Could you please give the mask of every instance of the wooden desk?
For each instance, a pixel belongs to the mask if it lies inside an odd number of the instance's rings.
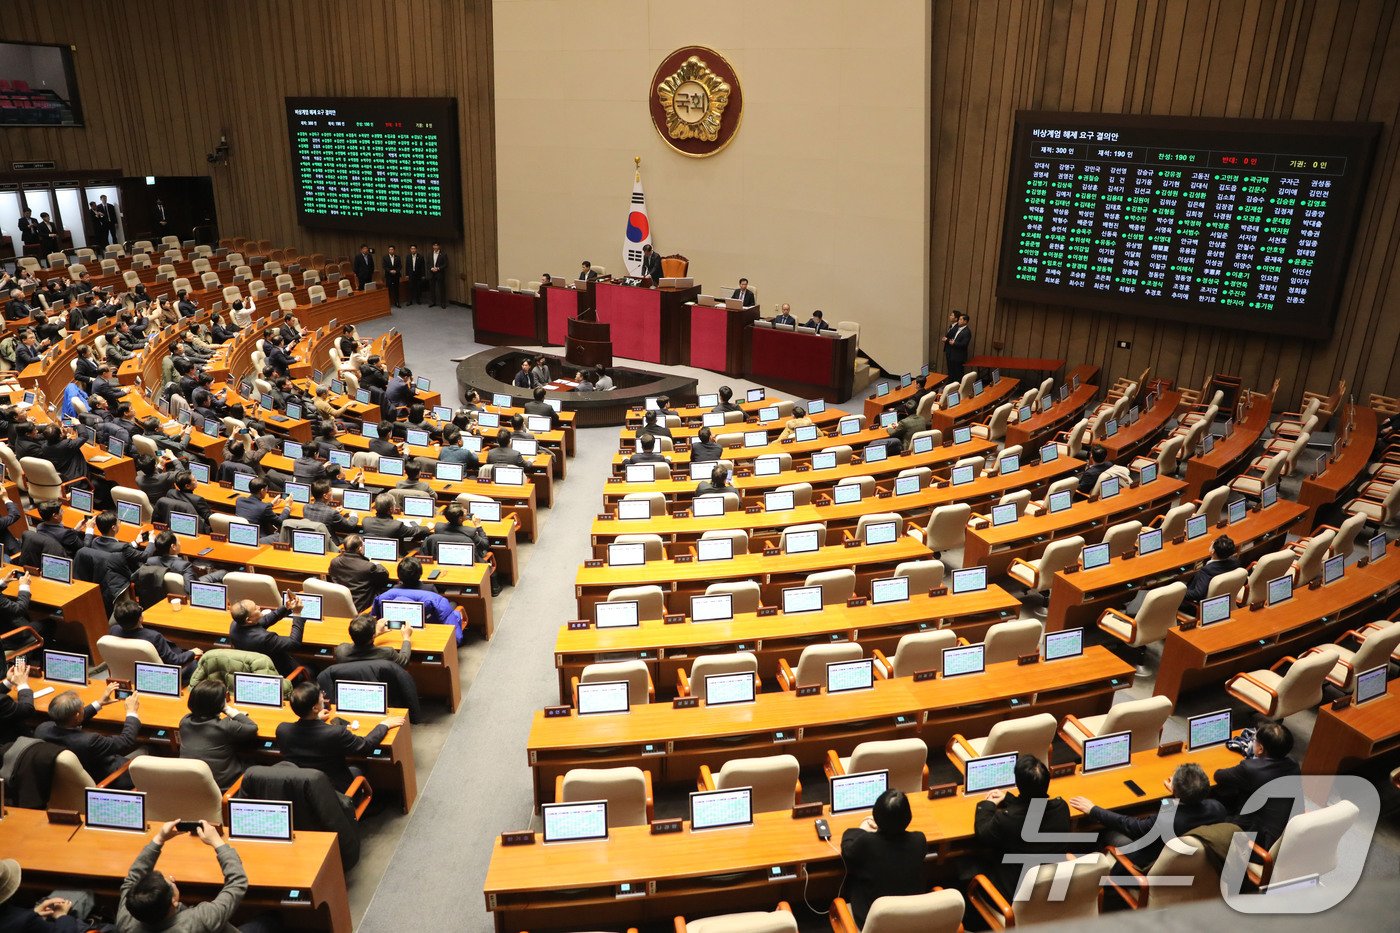
[[[1386,757],[1400,749],[1400,679],[1389,682],[1386,696],[1336,712],[1326,703],[1319,708],[1316,721],[1302,765],[1302,773],[1330,775],[1357,769],[1374,759]]]
[[[943,383],[947,378],[945,374],[931,372],[927,377],[921,380],[916,378],[907,386],[900,387],[898,379],[890,380],[880,379],[876,382],[889,382],[893,387],[883,395],[871,394],[867,396],[864,405],[864,414],[868,423],[874,424],[882,412],[893,409],[922,390],[931,390]]]
[[[698,425],[705,414],[711,411],[711,407],[687,406],[673,406],[671,410],[686,424]],[[807,416],[816,425],[823,428],[834,424],[851,413],[835,408],[829,408]],[[776,405],[781,399],[774,397],[768,397],[758,402],[736,401],[748,419],[755,419],[763,409]],[[635,428],[643,422],[645,413],[644,408],[629,408],[625,420],[626,424]],[[799,399],[800,403],[805,407],[811,402]],[[740,427],[737,424],[728,427]]]
[[[1076,626],[1092,626],[1103,607],[1126,605],[1136,592],[1153,588],[1178,580],[1187,582],[1210,556],[1212,543],[1221,531],[1212,529],[1196,539],[1179,543],[1165,542],[1162,550],[1145,557],[1115,558],[1106,567],[1067,574],[1058,571],[1052,580],[1046,630],[1053,631]],[[1290,531],[1297,529],[1305,509],[1297,503],[1281,500],[1265,511],[1250,511],[1243,521],[1226,529],[1237,545],[1240,558],[1246,561],[1281,547]]]
[[[1348,565],[1344,578],[1320,589],[1296,589],[1292,599],[1280,605],[1251,612],[1248,608],[1235,607],[1231,619],[1208,627],[1186,630],[1168,629],[1153,693],[1177,700],[1184,691],[1223,680],[1236,673],[1264,667],[1287,655],[1296,656],[1310,647],[1329,641],[1345,630],[1373,621],[1400,589],[1400,543],[1393,542],[1385,558],[1364,568]]]
[[[391,791],[401,795],[403,813],[410,812],[416,797],[416,773],[410,723],[391,728],[384,740],[370,755],[356,760],[356,764],[364,769],[376,792]],[[173,738],[177,733],[181,719],[188,713],[186,688],[181,697],[167,697],[144,694],[140,697],[140,742],[154,754],[171,755],[175,753]],[[280,708],[239,707],[258,725],[257,737],[245,754],[248,761],[276,763],[282,759],[275,742],[276,726],[297,719],[288,705]],[[101,699],[107,681],[93,681],[83,688],[30,677],[36,693],[51,685],[57,692],[35,699],[34,705],[37,716],[46,716],[50,701],[64,691],[74,688],[86,704]],[[123,728],[126,713],[123,702],[106,704],[84,727],[106,733],[117,733]],[[344,718],[360,721],[360,727],[352,731],[361,736],[367,735],[384,717],[355,714]],[[407,710],[390,708],[387,716],[406,715]],[[289,631],[289,619],[277,626]]]
[[[86,638],[88,654],[96,658],[98,638],[109,633],[107,615],[99,587],[95,584],[75,580],[68,585],[46,580],[36,573],[31,575],[31,605],[50,610],[61,610],[63,618],[58,622],[65,635],[77,636],[76,626],[80,628]],[[10,582],[0,591],[12,599],[18,595],[18,582]],[[69,631],[70,626],[64,623],[74,623],[73,631]]]
[[[896,541],[885,544],[853,547],[825,546],[815,552],[791,555],[782,554],[766,557],[760,553],[736,555],[732,560],[678,563],[673,560],[650,561],[640,566],[624,567],[579,567],[575,584],[579,618],[592,618],[592,605],[606,599],[608,592],[617,587],[657,584],[665,591],[670,611],[687,611],[689,595],[703,592],[707,584],[719,580],[756,580],[764,589],[765,606],[779,604],[779,587],[800,584],[807,574],[833,569],[852,568],[856,571],[858,588],[874,576],[891,571],[899,562],[932,558],[932,553],[923,543],[902,534]]]
[[[753,825],[694,834],[687,832],[652,836],[646,826],[613,828],[607,841],[504,847],[497,839],[483,890],[487,909],[494,912],[497,933],[556,931],[667,923],[679,913],[691,918],[750,909],[770,909],[778,899],[799,902],[811,886],[810,897],[825,900],[835,895],[844,875],[838,845],[818,840],[810,819],[794,820],[787,811],[756,813]],[[1051,782],[1050,795],[1059,797],[1086,796],[1102,807],[1153,813],[1168,794],[1163,783],[1181,763],[1197,762],[1208,775],[1239,762],[1239,756],[1222,746],[1217,747],[1160,758],[1154,750],[1134,754],[1131,769],[1057,778]],[[977,797],[956,796],[931,800],[922,794],[909,796],[914,818],[909,829],[924,832],[929,842],[929,867],[946,885],[954,883],[959,859],[972,853],[973,820]],[[825,813],[835,841],[869,815],[867,810],[837,815]],[[641,883],[646,897],[616,899],[615,885],[625,882]],[[776,865],[792,871],[791,880],[769,881],[770,868]],[[1147,795],[1138,799],[1123,784],[1129,775]],[[716,766],[724,760],[722,756],[708,763]]]
[[[1038,413],[1026,422],[1008,424],[1005,442],[1007,446],[1021,445],[1029,453],[1048,441],[1056,432],[1067,429],[1082,416],[1084,411],[1098,392],[1098,387],[1087,384],[1082,384],[1069,394],[1063,402],[1057,402],[1049,409]]]
[[[443,595],[463,609],[463,630],[469,627],[479,628],[487,639],[492,637],[494,627],[488,567],[483,561],[469,567],[435,565],[419,557],[425,564],[424,581],[440,587],[458,588],[461,592]],[[325,578],[335,554],[312,555],[268,548],[249,559],[249,571],[271,575],[278,583],[279,587],[300,589],[305,576]],[[397,561],[378,561],[386,569],[392,582],[397,580]],[[426,575],[436,569],[442,571],[437,579],[428,582]]]
[[[1272,397],[1252,392],[1253,402],[1244,420],[1235,424],[1230,435],[1215,442],[1210,454],[1193,456],[1186,462],[1187,498],[1198,499],[1208,489],[1228,480],[1232,475],[1242,469],[1271,418]]]
[[[762,327],[751,325],[747,330],[750,347],[748,375],[756,381],[787,391],[821,398],[838,403],[846,401],[852,393],[857,342],[855,335],[844,336],[832,330],[821,333],[800,333],[787,327]]]
[[[545,303],[542,297],[530,292],[514,291],[507,288],[491,288],[478,284],[472,288],[473,328],[477,342],[489,344],[505,344],[523,342],[527,345],[546,343]]]
[[[857,453],[866,445],[874,441],[889,439],[890,434],[883,428],[875,427],[843,436],[819,434],[814,440],[781,442],[777,441],[780,431],[772,430],[770,443],[757,447],[725,447],[721,457],[736,464],[768,455],[787,453],[793,457],[794,462],[808,460],[812,454],[833,446],[850,445]],[[674,469],[687,469],[691,455],[686,451],[673,451],[665,455],[671,462]],[[630,446],[626,454],[619,452],[612,456],[612,472],[622,473],[622,463],[630,453]],[[713,429],[716,436],[726,433],[743,434],[749,427],[743,424],[728,425],[733,431]]]
[[[1306,478],[1302,482],[1298,499],[1308,510],[1303,524],[1309,527],[1314,523],[1318,508],[1341,499],[1343,491],[1348,489],[1360,479],[1370,459],[1378,433],[1378,418],[1375,410],[1368,407],[1354,407],[1354,426],[1337,461],[1326,464],[1322,471]]]
[[[1167,510],[1184,488],[1184,483],[1174,479],[1160,478],[1150,483],[1125,489],[1109,499],[1077,500],[1069,509],[1056,513],[1046,512],[1036,516],[1022,516],[1018,521],[997,527],[967,528],[964,561],[965,566],[987,565],[990,578],[1003,576],[1014,559],[1030,560],[1038,557],[1052,541],[1075,535],[1083,535],[1088,545],[1099,541],[1112,525],[1135,519],[1143,520],[1144,526],[1150,518]]]
[[[738,612],[732,621],[670,624],[648,619],[635,628],[571,630],[561,626],[556,636],[554,655],[558,672],[561,703],[573,704],[569,678],[580,675],[584,666],[596,662],[637,659],[646,660],[659,698],[675,694],[677,670],[688,669],[695,658],[704,654],[748,651],[758,656],[760,677],[776,677],[780,657],[794,663],[806,645],[836,641],[857,641],[868,654],[879,648],[891,659],[902,635],[948,627],[973,642],[980,641],[989,625],[1018,615],[1021,602],[997,585],[990,585],[985,591],[955,595],[914,594],[908,602],[862,606],[832,605],[819,613],[765,616]]]
[[[422,698],[443,698],[453,712],[460,705],[461,687],[457,646],[450,625],[426,625],[420,629],[410,629],[412,656],[407,670],[414,679]],[[143,614],[144,624],[161,631],[182,647],[200,647],[206,650],[230,647],[229,631],[230,619],[228,612],[205,609],[186,604],[177,611],[167,599],[145,609]],[[293,652],[294,656],[319,668],[332,663],[334,647],[349,640],[348,618],[328,617],[320,621],[306,621],[302,649]],[[402,632],[387,632],[376,640],[377,644],[398,649],[402,643]],[[282,635],[290,632],[290,620],[282,620],[273,627]]]
[[[689,330],[686,335],[689,351],[687,362],[691,367],[710,370],[732,376],[740,376],[746,367],[746,353],[748,349],[747,328],[760,318],[760,308],[756,305],[733,310],[712,304],[688,303]]]
[[[595,288],[597,322],[611,325],[614,354],[630,359],[669,365],[686,365],[690,359],[686,349],[690,330],[689,304],[695,301],[701,290],[698,285],[682,288],[642,288],[609,281],[598,281]]]
[[[1108,452],[1109,462],[1124,462],[1151,448],[1175,414],[1180,402],[1180,393],[1173,391],[1161,392],[1150,409],[1140,413],[1139,419],[1131,425],[1121,428],[1115,436],[1108,438],[1095,438],[1094,442],[1103,446]]]
[[[126,872],[159,826],[152,822],[145,833],[101,831],[49,823],[44,812],[10,807],[0,825],[0,849],[21,862],[24,887],[40,897],[50,890],[76,887],[93,891],[112,916]],[[298,831],[292,844],[238,840],[235,846],[248,878],[249,889],[243,900],[245,913],[274,909],[291,928],[350,933],[352,926],[347,889],[336,833]],[[165,843],[157,868],[178,879],[184,901],[191,903],[213,900],[224,884],[215,854],[200,841],[184,834]],[[300,892],[306,903],[290,904],[284,900],[292,889]]]
[[[958,406],[946,409],[935,407],[931,413],[931,427],[947,434],[957,425],[968,423],[980,415],[988,414],[1005,401],[1015,391],[1019,384],[1018,380],[1004,376],[996,384],[986,387],[982,394],[961,400]]]

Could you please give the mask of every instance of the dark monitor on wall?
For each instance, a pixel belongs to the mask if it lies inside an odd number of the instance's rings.
[[[0,75],[5,85],[0,91],[0,126],[15,126],[82,127],[84,123],[70,45],[14,42],[0,42]]]

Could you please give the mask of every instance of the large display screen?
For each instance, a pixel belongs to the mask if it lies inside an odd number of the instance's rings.
[[[286,107],[299,224],[306,226],[401,234],[450,235],[461,229],[456,108],[455,98],[322,98],[288,97]]]
[[[1330,335],[1380,124],[1240,120],[1021,111],[1016,115],[997,294],[1004,297],[1270,333],[1321,338]]]
[[[66,45],[12,42],[0,42],[0,126],[83,126],[83,120],[70,48]]]

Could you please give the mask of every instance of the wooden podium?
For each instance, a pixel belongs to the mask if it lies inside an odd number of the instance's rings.
[[[567,320],[567,333],[564,341],[566,362],[584,368],[612,366],[613,345],[611,339],[611,325],[594,321],[571,318]]]

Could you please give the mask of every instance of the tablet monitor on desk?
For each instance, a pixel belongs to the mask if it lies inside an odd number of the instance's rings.
[[[1206,534],[1209,526],[1209,518],[1205,515],[1197,515],[1188,519],[1186,525],[1186,536],[1187,540],[1193,540]]]
[[[985,390],[985,383],[979,379],[973,383],[973,397],[979,397]]]
[[[193,607],[221,611],[227,611],[227,587],[223,584],[218,583],[192,582],[189,589],[190,603]]]
[[[335,710],[340,713],[365,714],[384,716],[387,712],[387,696],[388,684],[381,682],[366,682],[345,680],[335,682]]]
[[[438,565],[446,567],[469,567],[475,565],[475,544],[460,542],[438,541],[436,547],[436,558]]]
[[[635,600],[601,601],[594,606],[594,619],[595,627],[601,630],[605,629],[635,627],[639,627],[639,601]]]
[[[608,567],[620,567],[641,566],[646,563],[644,543],[610,543],[608,547],[607,563]]]
[[[577,711],[579,715],[588,715],[612,713],[625,713],[630,710],[629,685],[628,681],[608,681],[604,682],[580,683],[577,688]]]
[[[639,520],[647,520],[652,517],[651,508],[651,502],[645,499],[624,499],[618,501],[617,510],[617,519],[626,521]]]
[[[79,489],[75,487],[70,490],[70,497],[69,506],[78,511],[90,514],[92,512],[93,494],[90,490]]]
[[[923,454],[931,452],[934,446],[934,438],[930,435],[924,435],[913,438],[911,447],[913,454]]]
[[[1083,547],[1081,554],[1081,568],[1086,571],[1097,569],[1108,565],[1110,561],[1110,546],[1104,543]]]
[[[1112,498],[1118,495],[1120,490],[1120,479],[1116,476],[1105,476],[1100,484],[1098,498],[1104,500]]]
[[[898,419],[898,413],[893,411],[882,412],[879,418],[879,423],[881,427],[887,428],[895,424]]]
[[[960,404],[961,400],[960,392],[954,391],[949,393],[946,397],[944,406],[945,410],[956,407]]]
[[[432,410],[434,419],[443,423],[449,422],[453,420],[453,411],[450,407],[442,406],[434,406]]]
[[[1242,498],[1230,502],[1227,508],[1227,522],[1232,525],[1244,520],[1248,511],[1248,501]]]
[[[748,431],[743,433],[744,447],[747,449],[766,446],[768,443],[767,431],[758,430],[760,431]]]
[[[172,511],[168,516],[169,529],[174,534],[187,537],[194,537],[198,535],[198,517],[192,514]]]
[[[72,584],[72,568],[73,562],[71,558],[47,554],[42,554],[41,559],[41,577],[45,580],[65,585]]]
[[[1355,704],[1359,705],[1386,695],[1387,691],[1387,665],[1381,665],[1355,674]]]
[[[1016,473],[1020,468],[1020,459],[1018,455],[1014,454],[1002,457],[999,461],[998,473],[1003,476]]]
[[[742,825],[750,825],[753,821],[752,788],[739,788],[689,793],[689,815],[692,832]]]
[[[229,839],[269,842],[293,842],[292,803],[287,801],[232,799],[228,803],[229,827]]]
[[[700,481],[706,481],[710,479],[715,468],[718,465],[718,461],[691,461],[688,465],[689,476],[691,480]]]
[[[713,428],[721,427],[726,423],[724,413],[720,412],[707,412],[702,415],[701,421],[703,426]]]
[[[894,486],[894,494],[898,496],[911,495],[916,493],[920,490],[921,486],[920,476],[917,475],[897,476]]]
[[[942,666],[943,678],[947,678],[982,673],[985,669],[985,646],[983,642],[971,645],[946,648],[942,650]]]
[[[764,401],[766,397],[766,390],[763,388],[753,388],[746,391],[746,402],[753,403]]]
[[[733,538],[702,538],[697,541],[696,549],[698,561],[729,560],[733,558]]]
[[[1203,627],[1218,623],[1229,619],[1231,615],[1233,594],[1228,593],[1202,600],[1199,605],[1199,624]]]
[[[405,436],[405,440],[408,445],[423,447],[429,446],[431,439],[429,432],[421,429],[407,429]]]
[[[1161,550],[1163,545],[1163,534],[1160,528],[1145,530],[1139,534],[1137,548],[1138,556],[1146,556]]]
[[[300,592],[295,594],[302,604],[301,609],[295,614],[308,621],[321,621],[323,617],[323,601],[321,595]]]
[[[231,521],[228,526],[227,533],[227,540],[230,544],[248,547],[255,547],[260,545],[260,530],[257,526],[246,522],[236,521]]]
[[[975,478],[975,469],[973,465],[954,466],[951,472],[951,485],[955,487],[971,483]]]
[[[401,458],[381,456],[378,461],[376,472],[389,476],[404,476],[404,460]]]
[[[247,494],[250,490],[250,482],[255,478],[255,474],[246,472],[239,471],[232,474],[232,483],[233,489],[237,492]]]
[[[820,611],[822,607],[822,589],[820,585],[788,587],[782,590],[783,613],[787,615]]]
[[[794,429],[793,439],[796,442],[802,443],[814,441],[818,436],[818,428],[814,425],[801,425]]]
[[[1131,762],[1131,753],[1132,731],[1125,731],[1086,739],[1083,744],[1083,760],[1082,773],[1089,774],[1128,766]]]
[[[541,805],[543,825],[543,840],[545,844],[580,841],[604,840],[608,838],[607,801],[592,802],[548,804]]]
[[[713,706],[751,703],[755,701],[756,687],[756,677],[752,672],[705,675],[705,706]]]
[[[87,686],[88,659],[87,655],[46,649],[43,652],[43,673],[46,680],[67,684]]]
[[[869,522],[863,528],[863,544],[868,545],[874,545],[892,543],[898,539],[899,521],[895,520],[883,520],[885,521]]]
[[[300,459],[303,455],[303,447],[300,443],[289,440],[283,441],[283,455],[289,459],[295,460]]]
[[[972,438],[971,430],[970,426],[960,426],[953,429],[953,443],[956,445],[966,444],[970,442]]]
[[[861,429],[860,421],[854,417],[843,417],[838,423],[838,435],[845,436],[858,433]]]
[[[1229,708],[1188,718],[1188,750],[1193,751],[1223,744],[1228,741],[1231,735],[1231,713]]]
[[[364,554],[367,559],[374,561],[397,561],[399,557],[398,539],[370,536],[363,536]]]
[[[491,481],[497,484],[504,485],[523,486],[525,481],[524,471],[521,467],[496,464],[493,468],[491,475]]]
[[[809,417],[821,413],[825,411],[826,403],[824,399],[813,399],[807,401],[806,406]]]
[[[1074,628],[1045,633],[1043,655],[1045,662],[1081,656],[1083,652],[1083,628]]]
[[[833,815],[854,811],[870,809],[878,798],[888,787],[889,773],[887,769],[830,777],[830,789],[831,811]]]
[[[138,791],[121,791],[90,787],[85,789],[85,825],[90,829],[144,832],[146,828],[145,803],[145,793]]]
[[[536,439],[530,438],[512,437],[510,441],[510,447],[521,454],[522,456],[527,458],[537,456],[539,452],[539,445]]]
[[[859,502],[863,497],[863,490],[859,483],[839,483],[834,486],[832,491],[833,503],[838,505]]]
[[[1004,754],[971,758],[965,764],[964,794],[968,796],[985,794],[992,790],[1015,786],[1015,765],[1018,755],[1013,752]]]
[[[1324,561],[1322,576],[1324,585],[1328,585],[1343,577],[1344,569],[1345,555],[1339,554]]]
[[[125,456],[125,446],[123,441],[115,437],[110,437],[107,444],[107,449],[110,456],[119,458]]]
[[[624,480],[629,483],[650,483],[655,481],[656,477],[653,463],[643,463],[641,464],[628,464],[625,468]]]
[[[373,494],[367,490],[345,489],[343,493],[342,502],[346,509],[354,511],[368,512],[372,506]]]
[[[867,658],[847,661],[828,662],[826,666],[826,693],[839,693],[873,688],[874,680],[873,660]]]
[[[1138,485],[1145,485],[1156,480],[1158,475],[1158,467],[1156,463],[1147,463],[1142,466],[1138,472]]]
[[[1201,455],[1205,456],[1211,453],[1215,444],[1216,436],[1212,433],[1208,432],[1202,435],[1200,445]]]
[[[769,406],[760,410],[758,414],[758,423],[763,424],[770,423],[779,419],[779,409],[775,406]]]
[[[1021,406],[1018,410],[1018,424],[1024,424],[1032,419],[1034,413],[1032,405],[1028,404]]]
[[[795,506],[794,495],[792,490],[765,492],[764,501],[764,508],[766,512],[776,512],[792,510]]]
[[[472,499],[467,502],[469,516],[483,522],[496,522],[501,520],[501,503],[497,500]]]
[[[778,475],[782,469],[782,461],[778,456],[766,455],[754,459],[753,472],[753,476],[771,476]]]
[[[832,469],[837,466],[836,456],[835,452],[826,451],[813,453],[811,457],[811,467],[813,471]]]
[[[691,621],[698,622],[728,621],[733,619],[733,595],[728,593],[708,595],[697,595],[691,597]]]
[[[819,529],[808,529],[810,530],[791,531],[784,535],[782,539],[784,554],[793,554],[814,553],[820,549],[820,537],[823,532]]]
[[[1386,535],[1382,532],[1369,539],[1368,546],[1368,557],[1371,562],[1375,562],[1381,559],[1385,554],[1387,543]]]
[[[435,500],[424,496],[406,496],[401,499],[403,512],[407,516],[414,518],[431,518],[435,511]]]
[[[1057,445],[1052,442],[1041,447],[1039,452],[1040,462],[1042,465],[1054,462],[1059,458],[1059,450]]]
[[[170,697],[179,697],[181,692],[181,670],[180,666],[157,663],[136,662],[134,666],[134,685],[137,693]]]
[[[1271,607],[1291,599],[1293,594],[1293,580],[1291,576],[1285,575],[1268,581],[1267,588],[1266,605]]]
[[[1049,496],[1048,505],[1048,509],[1049,513],[1053,514],[1067,510],[1073,505],[1073,490],[1061,490],[1053,493]]]
[[[886,460],[889,455],[889,447],[882,442],[876,442],[866,447],[862,453],[863,461],[867,464],[880,462]]]
[[[425,608],[423,604],[412,600],[383,600],[380,604],[380,615],[387,623],[400,622],[402,627],[415,628],[423,628],[425,623]]]
[[[718,405],[719,401],[718,394],[710,393],[697,395],[697,407],[704,408],[712,408]]]
[[[499,428],[501,424],[500,415],[496,413],[481,411],[476,414],[477,427],[482,428]]]
[[[692,514],[696,517],[714,517],[723,515],[726,507],[725,494],[709,494],[697,497],[692,500]]]
[[[142,510],[139,503],[128,501],[117,501],[115,504],[119,523],[140,526],[142,522]],[[243,474],[234,474],[238,476]]]
[[[326,554],[326,540],[325,535],[319,532],[299,530],[292,530],[292,549],[294,553],[319,556]]]
[[[509,408],[512,404],[512,398],[509,394],[501,393],[493,393],[491,404],[496,407],[503,408]]]
[[[464,448],[474,454],[481,454],[483,447],[483,441],[482,437],[475,435],[463,434],[461,437],[461,443]]]
[[[905,576],[877,579],[871,580],[871,604],[876,605],[908,601],[910,597],[909,578]]]
[[[287,482],[284,487],[285,492],[292,501],[304,505],[310,502],[310,488],[309,484],[300,482]]]
[[[883,381],[876,384],[874,392],[874,396],[883,396],[889,392],[889,383]]]
[[[1018,519],[1017,507],[1015,503],[1006,503],[993,506],[991,514],[991,522],[993,527],[998,527],[1016,522]]]
[[[952,577],[952,593],[956,595],[966,593],[984,591],[987,587],[987,568],[982,566],[954,570]]]
[[[1108,419],[1104,424],[1104,434],[1105,438],[1110,438],[1118,434],[1119,424],[1116,419]]]

